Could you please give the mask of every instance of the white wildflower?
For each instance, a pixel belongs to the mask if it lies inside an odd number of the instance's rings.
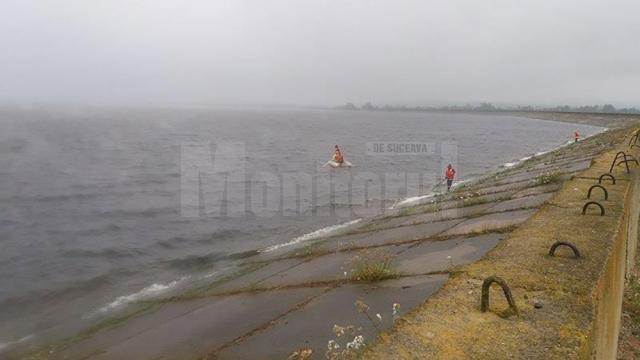
[[[381,320],[382,322],[382,318],[381,314],[377,313],[376,312],[376,316],[380,322]]]
[[[365,338],[361,335],[359,335],[353,338],[355,339],[347,344],[346,348],[349,349],[358,350],[363,347],[365,346],[364,339]]]
[[[393,315],[394,317],[398,316],[398,315],[400,308],[400,304],[398,303],[394,303],[393,306]]]

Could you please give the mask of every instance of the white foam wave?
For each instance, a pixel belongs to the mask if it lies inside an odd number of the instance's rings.
[[[547,153],[548,151],[544,152],[542,152],[534,155],[528,156],[526,156],[514,162],[509,162],[502,165],[503,168],[510,168],[522,163],[523,162],[541,154]]]
[[[342,231],[360,222],[363,219],[357,219],[345,223],[333,225],[305,234],[295,238],[288,242],[271,246],[266,248],[261,252],[269,252],[285,247],[297,244],[306,241],[337,234],[340,231]]]
[[[433,198],[438,195],[438,193],[432,192],[425,195],[421,195],[417,196],[409,197],[398,201],[391,206],[390,209],[394,209],[426,203],[429,199]],[[452,184],[452,189],[457,187],[465,183],[469,182],[473,180],[473,178],[457,181]]]
[[[214,271],[210,273],[204,275],[203,278],[209,278],[215,276],[221,272],[219,271]]]
[[[32,335],[28,335],[14,341],[4,342],[0,342],[0,352],[1,352],[10,347],[18,344],[28,340],[32,338],[34,336]]]
[[[514,162],[508,162],[502,165],[503,168],[511,168],[522,163],[523,162],[532,158],[541,156],[551,152],[567,146],[573,144],[575,140],[567,140],[560,145],[551,149],[543,151],[538,152],[533,155],[524,157]],[[603,128],[596,132],[591,135],[585,136],[581,141],[596,135],[604,132],[608,130],[608,128]]]
[[[394,209],[421,204],[439,194],[432,192],[424,195],[409,197],[398,201],[391,206],[390,209]],[[504,163],[501,167],[504,168],[512,168],[532,158],[541,156],[561,148],[572,144],[575,140],[567,140],[567,141],[558,146],[548,150],[538,152],[532,155],[526,156],[516,161]],[[452,189],[464,183],[474,180],[475,179],[468,179],[452,183]],[[583,140],[609,130],[607,128],[603,128],[591,135],[586,136],[581,140]]]
[[[189,278],[189,276],[178,279],[165,284],[155,283],[151,285],[146,287],[139,291],[132,294],[121,296],[117,298],[112,302],[104,306],[97,311],[101,313],[107,312],[132,302],[140,300],[147,299],[165,292],[173,288],[183,281]]]
[[[425,202],[425,200],[435,197],[437,194],[432,192],[432,193],[427,194],[425,195],[409,197],[397,202],[391,206],[391,209],[394,209],[408,206],[415,205],[420,203]]]

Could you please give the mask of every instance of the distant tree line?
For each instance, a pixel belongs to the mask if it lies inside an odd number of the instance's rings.
[[[566,105],[551,107],[518,106],[508,107],[499,107],[489,103],[459,105],[432,107],[434,106],[418,106],[388,105],[378,106],[374,105],[370,102],[367,102],[359,107],[352,103],[347,103],[341,106],[336,107],[336,109],[349,110],[358,111],[356,110],[373,111],[457,111],[480,112],[498,112],[502,111],[509,112],[513,111],[568,112],[597,113],[640,114],[640,110],[634,107],[628,108],[615,108],[612,104],[598,105],[572,106]]]

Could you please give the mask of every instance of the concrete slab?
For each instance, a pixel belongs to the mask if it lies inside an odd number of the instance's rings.
[[[480,201],[485,203],[498,201],[507,199],[511,197],[517,190],[508,190],[506,191],[492,191],[484,195],[476,196],[470,199],[465,199],[465,204],[468,204],[471,200],[471,202],[476,201]]]
[[[553,172],[555,171],[541,170],[535,170],[533,171],[522,171],[510,173],[505,174],[499,177],[495,180],[497,184],[501,184],[501,185],[517,183],[518,184],[523,184],[522,188],[536,185],[536,178],[541,175]]]
[[[485,183],[478,187],[471,190],[481,195],[512,190],[518,190],[526,187],[531,186],[532,181],[532,177],[528,177],[524,180],[506,182],[502,182],[501,181],[502,185],[493,185],[491,182]]]
[[[409,226],[422,224],[432,222],[436,222],[446,220],[458,219],[470,216],[474,216],[480,214],[491,205],[489,204],[482,204],[480,205],[447,209],[424,213],[397,217],[382,220],[378,223],[372,223],[367,226],[367,232],[404,226]]]
[[[500,213],[490,214],[471,219],[468,220],[458,225],[443,233],[443,235],[460,235],[495,230],[509,226],[519,224],[525,221],[537,211],[534,209],[532,210],[523,210]]]
[[[511,172],[499,177],[496,181],[502,183],[507,181],[511,183],[515,181],[535,180],[536,177],[544,174],[559,173],[568,174],[578,172],[589,168],[591,164],[591,160],[581,160],[583,161],[567,162],[561,162],[546,164],[541,164],[524,170],[520,170],[515,172]]]
[[[337,251],[353,247],[363,247],[383,245],[424,238],[438,234],[460,223],[463,219],[456,219],[410,226],[406,226],[382,230],[332,238],[318,244],[316,248],[320,251]]]
[[[565,173],[572,172],[580,171],[589,168],[591,165],[591,159],[564,159],[546,164],[539,164],[530,168],[533,170],[554,170]]]
[[[393,303],[400,303],[400,316],[421,303],[444,284],[448,278],[446,275],[418,276],[386,281],[374,284],[361,284],[345,285],[316,298],[302,308],[283,317],[272,326],[238,343],[215,354],[215,358],[239,360],[246,359],[287,359],[293,351],[303,348],[309,348],[313,350],[312,359],[324,359],[329,340],[336,340],[343,349],[347,342],[353,340],[354,335],[338,337],[332,331],[334,325],[345,326],[351,325],[362,329],[355,334],[364,336],[365,343],[373,342],[379,330],[385,330],[391,327],[393,323],[392,319]],[[354,304],[356,300],[361,300],[369,306],[369,312],[376,326],[362,313],[359,313]],[[376,318],[377,313],[381,315],[382,321]]]
[[[449,200],[446,200],[442,201],[437,204],[439,210],[444,210],[453,208],[457,208],[463,206],[463,201],[459,199],[453,199]]]
[[[405,250],[409,245],[395,245],[378,248],[372,250],[366,249],[356,251],[340,252],[319,256],[292,268],[274,275],[260,282],[255,286],[268,288],[275,287],[280,287],[290,285],[307,284],[315,282],[325,281],[346,280],[351,278],[354,270],[358,265],[362,258],[370,257],[381,258],[384,256],[394,257],[399,253]]]
[[[482,213],[492,205],[490,204],[480,204],[478,205],[442,210],[430,213],[414,215],[398,218],[398,222],[397,226],[408,226],[421,224],[431,222],[441,221],[445,220],[458,219],[471,216],[475,216]]]
[[[558,190],[561,186],[561,184],[555,183],[537,186],[524,189],[514,194],[513,197],[515,198],[546,193],[554,192]]]
[[[387,218],[368,224],[366,228],[363,228],[363,232],[376,231],[384,229],[388,229],[400,226],[408,220],[406,219],[416,216],[424,215],[422,216],[433,216],[433,214],[437,212],[432,212],[421,214],[416,215],[400,216],[391,218]]]
[[[279,273],[283,272],[303,263],[306,260],[302,258],[294,258],[290,259],[276,260],[269,263],[265,266],[216,286],[212,291],[214,293],[220,293],[237,291],[250,289],[256,286],[260,282]]]
[[[529,208],[538,207],[542,205],[548,199],[553,196],[553,193],[546,193],[548,194],[543,194],[527,196],[501,202],[491,208],[487,211],[495,212],[508,211],[512,210]]]
[[[404,274],[423,274],[436,271],[445,271],[452,267],[472,262],[477,260],[494,247],[501,240],[506,236],[503,234],[487,234],[469,238],[461,238],[444,241],[427,241],[411,246],[407,250],[400,253],[394,262],[394,269],[398,272]],[[447,259],[450,255],[451,259]]]
[[[59,353],[51,354],[50,359],[78,359],[82,358],[101,359],[169,359],[202,357],[228,342],[280,317],[298,304],[321,294],[326,288],[305,288],[299,289],[211,298],[167,304],[152,313],[131,319],[120,326],[102,331],[87,339],[83,340]]]

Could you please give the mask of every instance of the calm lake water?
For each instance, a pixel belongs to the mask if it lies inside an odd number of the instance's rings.
[[[273,109],[269,110],[202,110],[160,111],[111,110],[84,112],[0,111],[0,246],[0,351],[12,347],[16,341],[42,338],[116,311],[132,301],[158,296],[216,278],[246,252],[284,243],[317,229],[370,215],[390,206],[396,199],[426,193],[442,178],[443,166],[450,162],[456,167],[458,179],[469,179],[533,153],[548,150],[567,142],[575,130],[586,136],[602,130],[596,127],[504,116],[398,112],[363,112]],[[337,143],[354,168],[334,170],[322,165],[330,158]]]

